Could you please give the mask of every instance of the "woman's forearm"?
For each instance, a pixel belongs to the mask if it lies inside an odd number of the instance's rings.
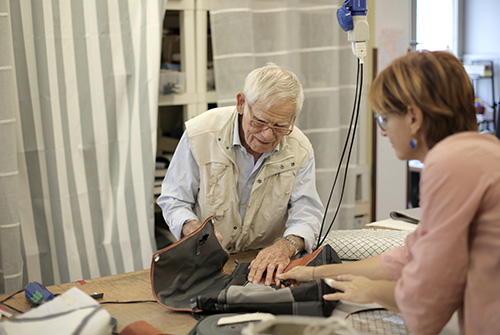
[[[380,255],[379,255],[362,260],[339,264],[332,264],[315,267],[314,272],[314,279],[323,278],[330,278],[344,274],[349,274],[363,276],[373,280],[390,280],[382,266]]]
[[[396,282],[388,280],[374,280],[370,286],[368,294],[372,299],[375,302],[381,305],[387,309],[395,312],[399,312],[399,310],[395,298],[395,292]]]

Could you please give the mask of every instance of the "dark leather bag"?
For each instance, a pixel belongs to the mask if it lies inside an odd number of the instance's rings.
[[[198,313],[237,313],[266,312],[276,314],[283,314],[317,316],[330,316],[337,302],[323,300],[322,295],[336,292],[326,284],[322,280],[316,280],[294,287],[278,288],[274,286],[256,285],[247,282],[248,267],[250,263],[239,263],[231,275],[221,271],[230,256],[222,247],[215,235],[211,218],[208,218],[200,228],[173,244],[154,254],[150,271],[153,294],[158,303],[168,309]],[[306,256],[292,261],[286,269],[299,265],[315,266],[342,262],[332,248],[327,245]]]

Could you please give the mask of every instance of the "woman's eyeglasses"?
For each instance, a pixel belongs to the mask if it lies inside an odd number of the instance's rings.
[[[377,124],[382,131],[386,131],[387,129],[387,119],[378,114],[374,114],[374,118]]]
[[[272,129],[275,134],[280,135],[289,135],[293,130],[295,120],[295,116],[294,118],[291,125],[289,127],[275,126],[269,124],[269,123],[255,119],[252,114],[252,110],[251,105],[247,104],[249,112],[250,118],[250,125],[254,128],[260,132],[261,131],[267,130],[268,128]]]

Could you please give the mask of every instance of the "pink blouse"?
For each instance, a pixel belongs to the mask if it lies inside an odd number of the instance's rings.
[[[389,276],[397,282],[395,293],[396,301],[412,334],[438,334],[453,314],[458,309],[461,334],[500,334],[500,141],[492,135],[484,135],[473,132],[463,132],[446,138],[433,147],[425,159],[420,185],[420,205],[422,209],[422,217],[417,229],[406,238],[405,246],[385,252],[381,257],[383,267]]]

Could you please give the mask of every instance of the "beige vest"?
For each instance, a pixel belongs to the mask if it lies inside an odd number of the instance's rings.
[[[223,236],[223,245],[231,253],[267,247],[283,235],[288,214],[288,204],[297,171],[306,161],[312,149],[310,142],[304,134],[296,127],[292,133],[281,140],[279,151],[272,154],[266,159],[257,176],[253,185],[245,219],[243,223],[238,211],[239,200],[237,191],[238,169],[235,163],[235,156],[232,144],[235,119],[238,115],[234,106],[212,109],[186,122],[192,153],[200,169],[200,186],[195,211],[199,219],[203,220],[213,215],[215,227]]]

